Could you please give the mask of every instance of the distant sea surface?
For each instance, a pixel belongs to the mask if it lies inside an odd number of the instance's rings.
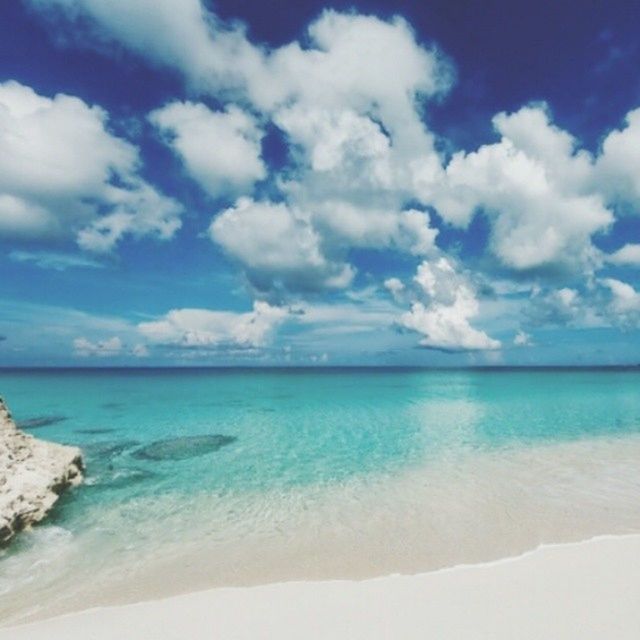
[[[82,447],[87,464],[86,484],[64,496],[49,520],[0,553],[0,622],[17,621],[94,605],[143,599],[213,586],[313,578],[358,578],[394,572],[415,572],[518,553],[542,543],[575,540],[599,534],[640,531],[640,368],[600,369],[423,370],[403,369],[148,369],[0,370],[0,392],[23,428],[38,437]]]

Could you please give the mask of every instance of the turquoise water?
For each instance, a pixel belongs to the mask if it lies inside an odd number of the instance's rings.
[[[109,483],[104,467],[108,461],[114,472],[135,469],[148,472],[145,481],[131,482],[130,492],[157,491],[168,469],[172,488],[193,491],[196,477],[198,490],[286,486],[291,484],[338,481],[349,475],[391,469],[428,456],[450,455],[461,449],[483,449],[541,440],[554,440],[640,431],[640,369],[549,371],[398,371],[228,370],[92,370],[53,372],[0,372],[0,392],[6,397],[17,421],[50,417],[65,418],[51,425],[27,429],[36,436],[84,447],[90,476],[96,474],[92,500],[110,500]],[[232,435],[237,441],[208,455],[179,460],[147,461],[131,457],[142,445],[169,438],[210,434]]]
[[[0,391],[18,421],[35,436],[82,447],[87,467],[87,484],[63,498],[46,528],[66,554],[78,552],[78,565],[86,576],[105,571],[125,557],[148,563],[149,550],[187,541],[204,547],[213,540],[231,541],[269,529],[288,500],[304,495],[304,511],[312,514],[323,493],[353,485],[377,487],[405,473],[487,454],[590,439],[632,437],[640,433],[640,370],[634,369],[525,370],[187,370],[0,371]],[[17,571],[42,565],[37,538],[26,536],[0,558],[0,579],[3,565],[8,566],[0,589],[28,601],[24,585],[16,590]],[[36,568],[29,584],[34,598],[45,589],[67,579],[68,569],[59,568],[44,577]]]

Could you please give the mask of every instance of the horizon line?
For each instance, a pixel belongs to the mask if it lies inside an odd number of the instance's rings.
[[[555,364],[551,365],[543,364],[529,365],[464,365],[452,366],[440,365],[436,366],[424,365],[391,365],[387,364],[373,365],[358,364],[348,365],[299,364],[293,365],[247,365],[243,364],[233,365],[24,365],[0,366],[0,372],[39,371],[103,371],[126,370],[138,371],[153,370],[165,370],[169,371],[184,370],[300,370],[315,370],[320,371],[343,370],[405,370],[428,371],[465,371],[554,370],[605,369],[628,370],[640,369],[640,363],[633,364]]]

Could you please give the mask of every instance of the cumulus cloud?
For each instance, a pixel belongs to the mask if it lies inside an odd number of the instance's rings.
[[[531,346],[532,342],[531,336],[527,333],[521,330],[516,333],[514,337],[513,344],[518,347]]]
[[[632,213],[640,216],[640,108],[628,112],[626,116],[624,128],[610,132],[603,141],[601,152],[596,164],[596,179],[598,187],[605,193],[609,201],[619,205],[618,210],[623,213]]]
[[[263,65],[261,51],[247,41],[242,26],[225,24],[205,8],[200,0],[27,0],[33,7],[56,22],[65,21],[68,27],[66,34],[78,44],[102,47],[106,44],[115,43],[143,56],[155,64],[180,71],[192,86],[200,88],[208,86],[217,89],[233,90],[246,82],[245,78]],[[85,29],[77,29],[79,23]]]
[[[244,313],[217,311],[202,309],[173,309],[161,318],[153,321],[138,324],[138,331],[151,343],[186,348],[216,349],[229,348],[247,349],[264,347],[268,342],[275,328],[287,318],[289,312],[286,308],[272,306],[265,302],[255,301],[252,311]]]
[[[485,333],[471,326],[469,320],[479,315],[479,303],[472,286],[464,276],[458,273],[450,260],[444,257],[430,262],[425,260],[418,268],[414,281],[418,285],[422,299],[414,301],[410,310],[400,317],[400,326],[421,334],[420,345],[427,348],[446,351],[466,351],[498,349],[502,345],[499,341],[491,338]]]
[[[321,235],[326,243],[336,247],[345,247],[383,249],[395,249],[401,252],[419,256],[427,255],[434,250],[438,230],[432,227],[429,213],[413,209],[402,211],[392,208],[385,208],[373,203],[369,206],[357,205],[345,201],[328,199],[323,202],[318,196],[317,200],[307,201],[298,205],[308,212],[310,222]]]
[[[601,284],[608,289],[611,295],[607,311],[614,325],[620,326],[626,328],[636,327],[640,326],[640,293],[627,283],[611,278],[600,279]]]
[[[555,325],[559,326],[592,327],[614,327],[625,329],[640,326],[640,294],[629,284],[614,278],[596,278],[580,290],[567,287],[554,290],[535,289],[524,312],[532,326]]]
[[[55,231],[56,223],[55,219],[48,210],[34,203],[9,194],[0,194],[0,235],[4,237],[23,239],[31,239],[49,231]]]
[[[123,343],[119,337],[114,337],[100,341],[93,342],[83,337],[80,337],[73,340],[74,355],[85,357],[97,356],[98,357],[111,357],[119,355],[123,349]]]
[[[390,293],[394,300],[400,303],[403,299],[403,295],[406,290],[404,283],[397,277],[392,277],[385,280],[383,284],[384,288]]]
[[[176,69],[195,87],[215,93],[235,92],[249,98],[257,106],[266,110],[300,97],[319,104],[342,102],[346,94],[358,105],[378,98],[381,109],[402,107],[413,112],[412,99],[417,92],[431,96],[450,85],[451,72],[438,52],[418,47],[410,25],[398,17],[386,22],[374,17],[325,11],[309,28],[305,39],[310,48],[304,48],[297,41],[273,50],[250,43],[240,22],[226,23],[206,8],[200,0],[29,0],[30,4],[44,15],[54,19],[66,19],[71,34],[80,19],[92,29],[92,37],[80,43],[88,45],[108,41],[117,43],[157,64]]]
[[[634,245],[629,245],[607,259],[593,244],[593,236],[608,231],[614,220],[613,209],[621,213],[640,213],[640,109],[628,112],[623,129],[613,131],[605,137],[600,152],[595,156],[580,148],[576,138],[552,123],[548,106],[534,103],[510,114],[500,113],[493,118],[494,128],[501,138],[499,142],[485,145],[472,153],[456,152],[438,182],[434,197],[435,207],[447,222],[465,228],[477,211],[482,210],[487,216],[491,225],[490,250],[502,264],[516,271],[555,270],[592,273],[606,260],[615,264],[635,264]]]
[[[607,257],[593,242],[612,227],[615,215],[640,211],[640,109],[628,113],[623,126],[605,136],[599,153],[588,153],[574,136],[554,124],[548,107],[540,102],[492,118],[497,139],[470,152],[458,151],[446,163],[435,136],[425,124],[425,105],[448,90],[453,80],[451,66],[436,48],[417,41],[411,26],[402,19],[323,11],[300,39],[276,48],[252,44],[242,24],[223,22],[199,0],[29,0],[39,10],[92,28],[90,41],[115,42],[155,63],[178,70],[198,96],[209,94],[223,107],[215,110],[199,102],[173,102],[150,113],[149,119],[192,177],[210,196],[230,199],[210,222],[209,237],[242,268],[257,298],[271,300],[352,286],[358,249],[392,250],[423,261],[412,284],[390,277],[384,284],[397,304],[412,305],[400,324],[421,334],[423,346],[448,350],[497,349],[501,344],[470,324],[480,315],[480,296],[470,277],[438,252],[432,207],[446,224],[466,229],[475,215],[483,211],[490,229],[486,267],[526,283],[539,282],[525,310],[528,324],[621,325],[631,323],[634,298],[626,287],[596,277],[602,265],[626,266],[640,264],[639,245],[628,244]],[[136,149],[107,133],[105,113],[81,103],[78,113],[91,112],[107,150],[74,178],[89,188],[75,186],[53,203],[44,174],[38,178],[42,193],[21,187],[14,173],[3,190],[0,175],[0,234],[28,238],[70,227],[83,248],[105,252],[125,234],[171,236],[179,224],[179,209],[139,179]],[[284,167],[270,175],[261,155],[262,132],[272,124],[280,131],[289,151]],[[212,326],[225,323],[201,310],[175,310],[176,318],[158,320],[175,337],[173,345],[197,340],[180,322],[196,322],[191,313]],[[212,344],[239,344],[235,338],[212,339]],[[252,194],[257,182],[268,180],[260,196]],[[521,330],[514,340],[524,346],[529,336]],[[118,189],[103,176],[119,174]],[[101,201],[100,216],[88,202]]]
[[[406,22],[400,20],[384,21],[371,17],[339,14],[327,11],[309,27],[308,49],[296,42],[270,52],[263,81],[252,83],[248,89],[255,106],[267,111],[289,141],[291,163],[284,178],[279,181],[283,201],[266,208],[253,206],[227,210],[211,224],[211,237],[245,266],[250,281],[263,290],[274,286],[296,291],[347,287],[356,270],[346,262],[350,248],[391,249],[423,257],[434,250],[436,234],[427,212],[404,208],[405,201],[418,198],[414,185],[413,169],[423,173],[426,164],[440,165],[431,134],[424,126],[415,102],[418,95],[435,95],[449,84],[448,66],[437,52],[419,46]],[[260,225],[259,216],[276,225],[272,230]]]
[[[266,176],[266,170],[261,157],[261,139],[263,135],[254,118],[237,107],[229,106],[223,111],[213,111],[203,104],[188,102],[173,102],[149,114],[149,119],[160,131],[164,141],[181,159],[189,175],[206,191],[214,197],[232,193],[243,193],[250,190],[253,184]]]
[[[287,134],[289,139],[300,151],[303,160],[314,172],[327,172],[350,165],[357,165],[353,169],[367,168],[366,173],[361,177],[372,185],[387,187],[392,181],[390,157],[391,151],[390,139],[379,124],[373,121],[371,117],[359,114],[351,109],[331,110],[323,109],[310,105],[295,103],[294,105],[280,110],[276,113],[275,122]]]
[[[545,292],[539,288],[534,288],[530,300],[531,304],[524,310],[530,322],[537,326],[546,325],[570,325],[579,318],[583,318],[586,310],[585,302],[577,289],[566,287]]]
[[[106,252],[127,233],[135,236],[148,235],[169,239],[180,225],[181,207],[174,201],[160,194],[138,176],[139,159],[136,148],[124,140],[113,136],[107,129],[108,118],[106,112],[75,97],[59,94],[52,98],[37,95],[31,88],[12,81],[0,84],[0,176],[0,236],[12,240],[61,240],[76,238],[83,248]]]
[[[131,353],[134,357],[139,358],[147,358],[150,354],[148,347],[145,344],[139,343],[132,348]]]
[[[269,53],[265,78],[255,78],[251,91],[257,104],[275,105],[292,99],[325,107],[346,106],[359,110],[366,108],[377,102],[378,112],[383,119],[387,117],[398,123],[403,119],[415,122],[416,113],[412,100],[417,94],[434,95],[448,88],[451,80],[451,70],[436,50],[428,50],[418,44],[409,24],[400,18],[384,21],[375,17],[347,13],[343,14],[328,10],[309,26],[307,33],[308,48],[303,48],[297,41]]]
[[[9,353],[5,353],[9,364],[23,365],[27,363],[38,364],[45,362],[69,363],[69,357],[77,350],[83,353],[77,357],[98,356],[98,351],[106,356],[111,353],[120,360],[126,357],[129,352],[127,345],[139,342],[140,337],[134,325],[122,317],[93,315],[73,308],[31,303],[14,299],[0,299],[0,333],[10,336],[14,357]],[[118,343],[112,339],[118,337],[121,347],[120,353],[115,354]],[[74,346],[74,339],[79,341]],[[103,347],[96,346],[103,342]]]
[[[432,182],[441,170],[441,161],[433,146],[432,137],[421,122],[417,111],[413,115],[416,121],[393,126],[391,115],[384,117],[372,114],[373,104],[359,112],[347,107],[318,107],[315,103],[297,102],[290,106],[277,110],[274,115],[274,122],[286,135],[294,162],[294,179],[287,187],[287,191],[298,197],[317,198],[322,194],[335,200],[342,199],[359,205],[383,202],[387,208],[399,208],[406,198],[428,203],[425,185],[416,186],[416,174],[423,181],[427,181],[427,172],[431,172]],[[412,139],[412,145],[402,141],[404,137]]]
[[[172,238],[181,225],[179,216],[182,212],[182,207],[175,201],[164,196],[151,186],[141,181],[136,181],[131,185],[131,189],[113,188],[108,190],[108,202],[111,207],[111,212],[96,219],[77,233],[77,241],[80,247],[87,250],[101,253],[108,252],[124,236],[128,234],[136,238],[148,235],[164,241]]]
[[[358,131],[332,130],[327,121],[316,122],[309,131],[298,121],[299,137],[308,147],[291,169],[292,179],[282,182],[284,200],[277,203],[257,202],[244,199],[214,219],[210,228],[210,236],[245,267],[250,281],[259,289],[280,288],[297,291],[343,288],[350,284],[356,269],[346,262],[350,248],[391,249],[423,257],[434,250],[437,233],[426,211],[402,208],[403,196],[391,176],[391,165],[384,153],[390,144],[385,134],[368,119],[352,114],[350,121]],[[317,116],[311,107],[311,120]]]
[[[209,230],[211,237],[224,248],[227,253],[245,266],[250,281],[257,289],[265,291],[279,286],[305,290],[315,290],[323,288],[342,288],[350,283],[354,274],[353,270],[348,264],[330,259],[323,252],[321,236],[310,226],[308,214],[288,207],[285,203],[256,202],[251,199],[241,199],[232,207],[228,209],[214,219]]]
[[[211,92],[217,99],[240,98],[260,114],[261,121],[269,119],[283,132],[290,146],[290,165],[275,183],[281,192],[271,199],[279,209],[276,219],[293,232],[292,241],[279,243],[284,255],[276,257],[276,245],[268,229],[263,229],[269,249],[269,264],[261,280],[281,283],[286,289],[331,288],[348,285],[355,270],[343,261],[351,247],[390,249],[425,257],[433,248],[436,234],[426,212],[405,207],[407,202],[429,204],[427,195],[442,167],[432,133],[425,127],[418,101],[444,93],[452,83],[451,66],[436,49],[418,43],[409,24],[400,18],[384,20],[371,16],[325,11],[309,26],[303,44],[298,41],[273,49],[253,45],[239,26],[225,24],[196,2],[179,3],[169,0],[157,4],[142,0],[104,3],[100,0],[33,0],[39,9],[54,8],[68,17],[88,19],[100,33],[161,64],[176,66],[202,92]],[[266,176],[260,155],[261,132],[253,117],[233,106],[217,113],[202,104],[172,103],[151,113],[150,119],[183,162],[188,173],[211,195],[248,195],[254,182]],[[241,223],[254,224],[257,206],[222,212],[220,222],[213,220],[211,237],[244,266],[251,281],[257,282],[256,255],[247,256],[237,245],[258,233],[252,228],[240,230]],[[299,250],[311,247],[311,254],[303,260]],[[161,35],[164,47],[160,50],[156,42]],[[232,228],[243,240],[230,237]]]
[[[429,226],[429,215],[419,211],[390,212],[383,210],[358,210],[341,203],[327,202],[313,210],[307,210],[281,202],[256,201],[245,197],[213,219],[209,229],[210,237],[244,267],[249,280],[256,289],[263,292],[285,290],[302,292],[326,289],[342,289],[350,285],[356,269],[345,260],[349,247],[394,247],[415,255],[426,255],[434,249],[437,231]]]
[[[424,181],[427,173],[437,174],[441,164],[431,132],[425,127],[416,100],[418,96],[428,97],[447,89],[451,80],[449,67],[438,53],[418,44],[408,24],[400,19],[385,21],[373,17],[341,14],[328,11],[309,27],[310,47],[304,49],[296,42],[271,54],[274,72],[289,89],[282,92],[290,98],[283,106],[275,106],[273,121],[284,132],[291,147],[294,162],[283,186],[285,196],[291,204],[309,212],[311,222],[327,244],[334,246],[392,249],[423,256],[433,249],[436,234],[425,212],[406,209],[405,203],[412,200],[425,203],[424,192],[416,187],[417,179]]]
[[[640,244],[627,244],[605,258],[610,263],[622,266],[640,266]]]
[[[491,225],[490,249],[503,265],[518,271],[551,268],[576,271],[591,270],[597,265],[598,253],[591,241],[592,236],[607,229],[613,221],[613,215],[606,207],[600,194],[591,191],[593,176],[592,158],[585,151],[576,151],[576,141],[571,135],[552,124],[545,105],[536,105],[523,108],[512,114],[499,113],[492,122],[501,139],[498,143],[485,145],[471,153],[457,152],[447,167],[443,190],[436,196],[436,207],[445,220],[460,226],[467,225],[476,211],[481,208],[489,218]]]

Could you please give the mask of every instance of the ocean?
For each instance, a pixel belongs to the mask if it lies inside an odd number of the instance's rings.
[[[86,484],[64,495],[46,523],[24,534],[0,554],[0,621],[19,621],[93,605],[132,601],[214,586],[255,584],[278,580],[368,577],[398,572],[411,573],[519,553],[543,543],[576,540],[600,534],[640,531],[640,368],[423,370],[419,369],[81,369],[0,370],[0,393],[23,428],[38,437],[82,447],[86,465]]]

